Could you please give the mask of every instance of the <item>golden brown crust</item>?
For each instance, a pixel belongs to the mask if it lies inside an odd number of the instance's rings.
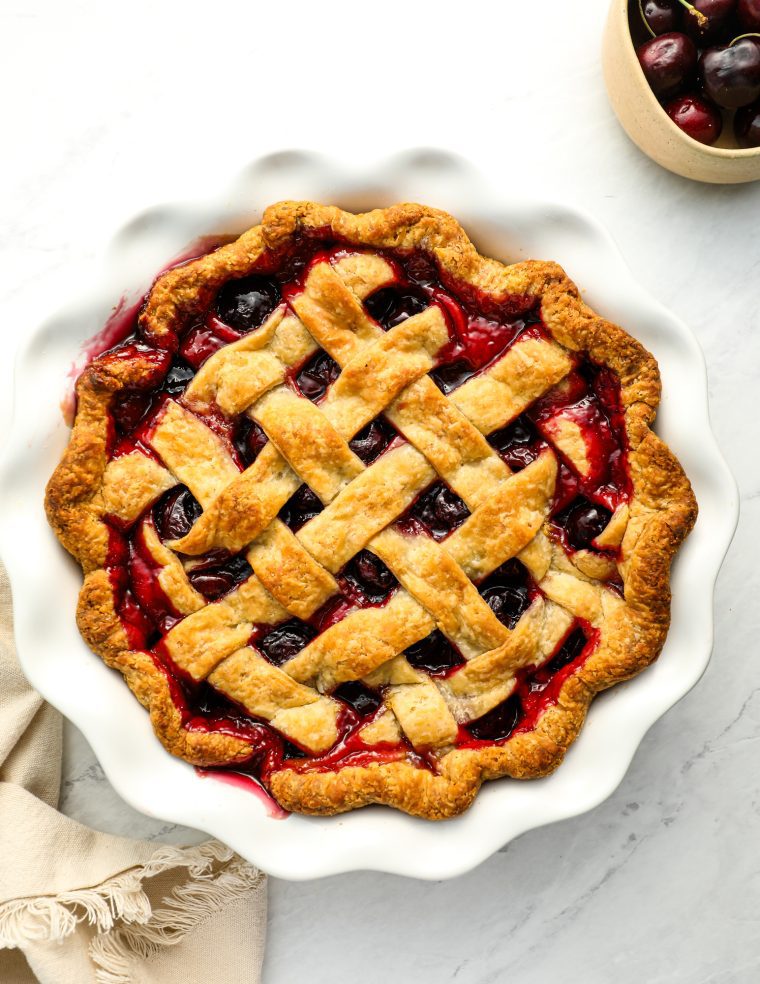
[[[660,396],[660,379],[655,358],[623,330],[599,317],[581,300],[577,289],[557,264],[532,261],[507,266],[479,255],[457,222],[445,213],[409,203],[358,215],[307,202],[282,202],[267,209],[261,225],[207,256],[164,274],[154,285],[139,321],[143,332],[171,351],[182,328],[210,304],[218,287],[228,279],[247,275],[262,257],[277,255],[299,237],[337,239],[359,246],[424,251],[437,261],[443,280],[473,288],[496,304],[520,296],[539,298],[543,320],[554,340],[566,349],[587,352],[594,362],[610,367],[620,379],[633,492],[621,550],[625,603],[608,606],[599,643],[582,667],[563,683],[556,703],[541,715],[534,729],[515,734],[501,745],[455,749],[440,756],[437,775],[403,760],[323,772],[285,768],[271,775],[271,792],[286,809],[313,814],[332,814],[379,802],[431,820],[453,816],[467,808],[484,780],[505,776],[532,778],[553,772],[579,732],[594,694],[638,673],[658,656],[664,642],[670,618],[669,570],[673,556],[695,521],[697,506],[689,483],[675,457],[651,430]],[[226,736],[185,730],[164,674],[148,654],[131,650],[115,607],[115,593],[105,569],[109,532],[98,509],[108,457],[109,402],[125,386],[149,385],[155,366],[137,357],[130,361],[96,362],[83,373],[77,385],[78,409],[71,441],[47,488],[46,507],[49,520],[62,544],[79,561],[86,575],[78,610],[78,625],[91,648],[121,673],[142,704],[149,709],[156,732],[168,750],[200,766],[241,761],[251,753],[244,741]],[[231,513],[246,503],[254,531],[268,522],[254,491],[242,484],[229,492]],[[344,313],[348,319],[364,317],[359,306]],[[319,309],[297,313],[304,319],[319,316]],[[332,442],[343,449],[338,422]],[[276,361],[267,370],[282,374]],[[343,448],[347,469],[354,466]],[[236,548],[250,541],[247,532]]]

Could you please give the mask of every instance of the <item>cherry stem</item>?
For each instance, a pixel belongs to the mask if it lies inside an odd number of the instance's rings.
[[[678,0],[696,19],[699,26],[705,28],[709,22],[709,20],[706,15],[697,10],[692,3],[688,2],[688,0]]]
[[[750,32],[741,35],[735,38],[729,43],[728,47],[731,47],[739,41],[743,39],[750,38],[756,38],[760,39],[760,33],[754,32]]]
[[[649,33],[653,38],[657,36],[651,27],[645,16],[643,6],[643,0],[638,0],[638,5],[642,20],[645,26]]]

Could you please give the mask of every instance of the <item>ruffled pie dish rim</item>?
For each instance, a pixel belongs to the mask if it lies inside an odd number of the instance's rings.
[[[557,769],[580,730],[594,695],[640,672],[660,654],[670,619],[669,564],[696,520],[697,506],[691,487],[677,459],[651,429],[661,394],[659,372],[653,356],[621,328],[603,319],[582,302],[576,287],[556,263],[532,260],[506,266],[480,255],[452,215],[415,204],[402,204],[357,214],[309,202],[281,202],[267,207],[261,222],[230,244],[159,276],[138,319],[143,332],[158,346],[168,345],[224,282],[250,274],[305,239],[343,243],[347,247],[420,252],[435,262],[443,278],[497,306],[512,298],[536,298],[542,321],[553,341],[614,372],[619,381],[632,491],[629,503],[630,518],[621,556],[624,606],[601,618],[594,652],[562,684],[555,703],[541,713],[534,727],[492,745],[444,751],[433,772],[405,760],[315,771],[279,768],[269,776],[270,790],[280,806],[291,812],[331,815],[375,803],[390,806],[425,819],[448,819],[469,807],[484,781],[497,778],[536,779]],[[168,750],[196,766],[231,766],[250,757],[250,746],[241,739],[210,731],[187,731],[165,675],[148,655],[132,648],[118,615],[115,589],[106,570],[109,528],[90,503],[102,495],[111,402],[123,389],[150,382],[156,371],[146,357],[137,353],[129,359],[90,363],[77,381],[78,408],[70,442],[46,489],[46,511],[57,536],[82,566],[85,578],[76,614],[80,630],[91,648],[122,675],[133,693],[148,710],[157,735]]]
[[[174,794],[169,798],[136,772],[136,762],[129,764],[122,736],[110,734],[102,714],[88,714],[79,701],[62,693],[40,662],[29,658],[31,648],[25,643],[34,633],[24,615],[30,600],[20,602],[17,632],[22,660],[34,682],[78,723],[89,737],[117,789],[137,807],[149,813],[201,827],[218,834],[255,862],[284,877],[301,878],[356,868],[373,868],[432,878],[457,874],[473,866],[506,840],[524,830],[590,808],[610,793],[622,776],[635,747],[648,726],[699,678],[709,654],[710,632],[702,633],[703,661],[690,659],[688,671],[672,675],[658,701],[648,700],[645,712],[626,713],[622,706],[644,675],[613,693],[626,732],[614,756],[605,755],[594,780],[586,773],[580,788],[571,773],[586,756],[587,735],[605,711],[593,715],[564,767],[550,779],[527,785],[508,783],[490,784],[464,816],[441,826],[424,825],[424,841],[415,820],[372,808],[336,820],[336,841],[328,833],[323,821],[294,817],[282,826],[264,816],[256,816],[257,837],[250,835],[251,817],[261,809],[253,800],[246,810],[244,793],[219,786],[212,795],[206,782],[200,794],[211,800],[201,810],[191,790],[197,791],[200,780],[180,765]],[[478,178],[461,163],[439,155],[425,153],[406,157],[380,169],[344,175],[343,193],[331,192],[331,198],[356,209],[360,202],[390,201],[404,197],[425,200],[426,194],[409,188],[430,187],[431,168],[440,179],[431,203],[447,208],[477,233],[477,238],[495,238],[499,223],[506,239],[519,224],[547,232],[550,225],[559,233],[560,249],[572,240],[597,259],[597,266],[615,279],[617,291],[642,318],[645,312],[672,331],[682,366],[686,362],[693,390],[704,409],[702,424],[707,421],[702,358],[689,332],[636,288],[606,235],[589,220],[561,207],[540,204],[500,205],[501,195],[484,189]],[[735,489],[709,433],[699,433],[700,453],[711,467],[712,485],[703,470],[697,475],[696,490],[702,509],[722,498],[720,536],[712,536],[710,549],[702,542],[703,561],[699,571],[700,590],[709,592],[733,530]],[[245,177],[265,175],[270,186],[282,180],[305,197],[321,198],[327,185],[335,189],[339,168],[307,155],[299,154],[257,163]],[[23,594],[25,577],[6,525],[3,530],[3,544],[16,595]],[[4,492],[7,496],[13,455],[28,454],[19,444],[18,427],[6,459]],[[225,822],[222,805],[233,803],[248,819],[248,832],[238,823]],[[187,238],[189,208],[174,210],[183,239],[175,239],[175,251]],[[134,231],[145,236],[145,221],[122,234],[111,257],[111,263]],[[164,753],[149,739],[138,760],[159,760]],[[194,205],[193,231],[220,227],[209,211],[204,223],[197,221],[198,207]],[[547,799],[543,789],[549,784],[568,788],[564,797]],[[172,209],[159,211],[163,240]],[[78,659],[88,660],[68,630],[67,644],[79,650]],[[517,811],[504,810],[505,794],[517,803]],[[330,845],[317,859],[309,847]],[[547,255],[546,249],[537,250],[527,235],[527,247],[539,255]],[[22,353],[21,376],[32,367]],[[256,206],[237,226],[248,225]],[[260,192],[270,200],[278,196],[266,188]],[[112,285],[125,282],[123,272],[120,279],[111,275]],[[82,338],[81,327],[77,343],[93,333],[91,328]],[[58,424],[58,447],[60,452],[62,427]],[[684,624],[676,608],[679,632]],[[66,575],[70,580],[74,572],[69,563]],[[74,356],[75,348],[68,339],[68,351]],[[666,423],[673,429],[672,411]],[[672,370],[673,362],[666,357],[665,364]],[[112,303],[116,296],[106,293],[107,300]],[[49,379],[57,378],[49,365]],[[472,830],[480,832],[473,843]],[[278,175],[284,162],[286,174]],[[679,440],[683,445],[683,421]],[[535,802],[525,803],[526,794]],[[581,282],[589,283],[588,272]]]

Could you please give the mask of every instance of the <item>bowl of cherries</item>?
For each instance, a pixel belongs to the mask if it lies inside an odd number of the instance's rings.
[[[698,180],[719,183],[737,183],[760,179],[760,0],[613,0],[606,28],[603,51],[604,76],[612,106],[629,137],[654,160],[675,173]]]

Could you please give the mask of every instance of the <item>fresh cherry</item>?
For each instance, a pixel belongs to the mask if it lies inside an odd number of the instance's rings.
[[[738,0],[737,9],[738,20],[742,28],[745,32],[760,32],[760,0]]]
[[[479,592],[497,617],[505,625],[513,629],[530,603],[531,583],[530,576],[522,564],[516,560],[509,560],[485,579],[478,587]]]
[[[185,487],[169,490],[158,502],[154,510],[154,517],[157,530],[162,540],[175,540],[184,537],[190,530],[202,513],[201,507],[190,491]]]
[[[387,287],[377,291],[365,301],[366,308],[371,317],[386,330],[425,310],[429,305],[429,301],[424,292],[415,288],[411,288],[400,290],[394,287]]]
[[[308,486],[303,484],[285,504],[280,511],[279,517],[291,530],[296,531],[321,512],[324,508],[321,502]]]
[[[683,33],[671,32],[645,42],[637,48],[637,54],[645,76],[654,93],[659,97],[666,97],[674,95],[688,84],[694,75],[697,64],[697,50],[692,40]]]
[[[256,642],[256,646],[270,662],[278,667],[296,655],[317,635],[316,631],[309,625],[297,619],[293,619],[276,627]]]
[[[435,539],[442,539],[463,523],[470,514],[466,504],[448,486],[441,482],[436,482],[419,497],[410,510],[409,515],[421,521],[428,529]]]
[[[222,321],[239,331],[248,332],[260,326],[280,302],[280,293],[278,285],[274,281],[258,276],[252,276],[229,282],[222,287],[217,296],[216,303],[216,311]]]
[[[730,37],[731,27],[731,20],[736,8],[736,0],[691,0],[692,7],[685,12],[684,19],[684,28],[690,36],[700,47],[705,45],[725,40]]]
[[[376,604],[385,599],[390,591],[397,583],[396,578],[381,560],[368,550],[362,550],[348,563],[343,572],[347,579],[359,588],[369,601]]]
[[[407,660],[413,668],[433,673],[439,673],[463,664],[464,659],[441,632],[436,629],[431,634],[408,648],[404,654]]]
[[[312,401],[316,401],[322,397],[327,389],[337,378],[340,373],[340,366],[325,352],[320,350],[303,367],[296,378],[296,382],[303,395]]]
[[[734,129],[737,141],[740,147],[745,149],[760,147],[760,100],[737,111],[734,121]]]
[[[475,739],[487,741],[497,741],[505,739],[512,733],[522,714],[522,707],[518,695],[513,695],[506,700],[478,719],[469,724],[467,730]]]
[[[377,418],[355,435],[349,443],[350,448],[365,464],[369,464],[379,456],[396,436],[395,430],[383,418]]]
[[[562,513],[555,517],[555,522],[566,531],[567,540],[572,549],[579,550],[588,548],[593,540],[607,527],[612,513],[604,507],[591,502],[581,497],[577,499]]]
[[[713,144],[721,134],[723,123],[722,115],[718,108],[696,94],[692,94],[677,97],[665,106],[665,110],[678,127],[694,140],[707,145]]]
[[[730,45],[711,48],[703,52],[700,58],[700,68],[706,94],[718,105],[728,109],[737,109],[748,105],[760,97],[760,39],[748,37],[736,41]]]
[[[678,31],[681,23],[682,8],[678,0],[643,0],[640,9],[645,22],[654,35],[658,36],[667,33]]]

